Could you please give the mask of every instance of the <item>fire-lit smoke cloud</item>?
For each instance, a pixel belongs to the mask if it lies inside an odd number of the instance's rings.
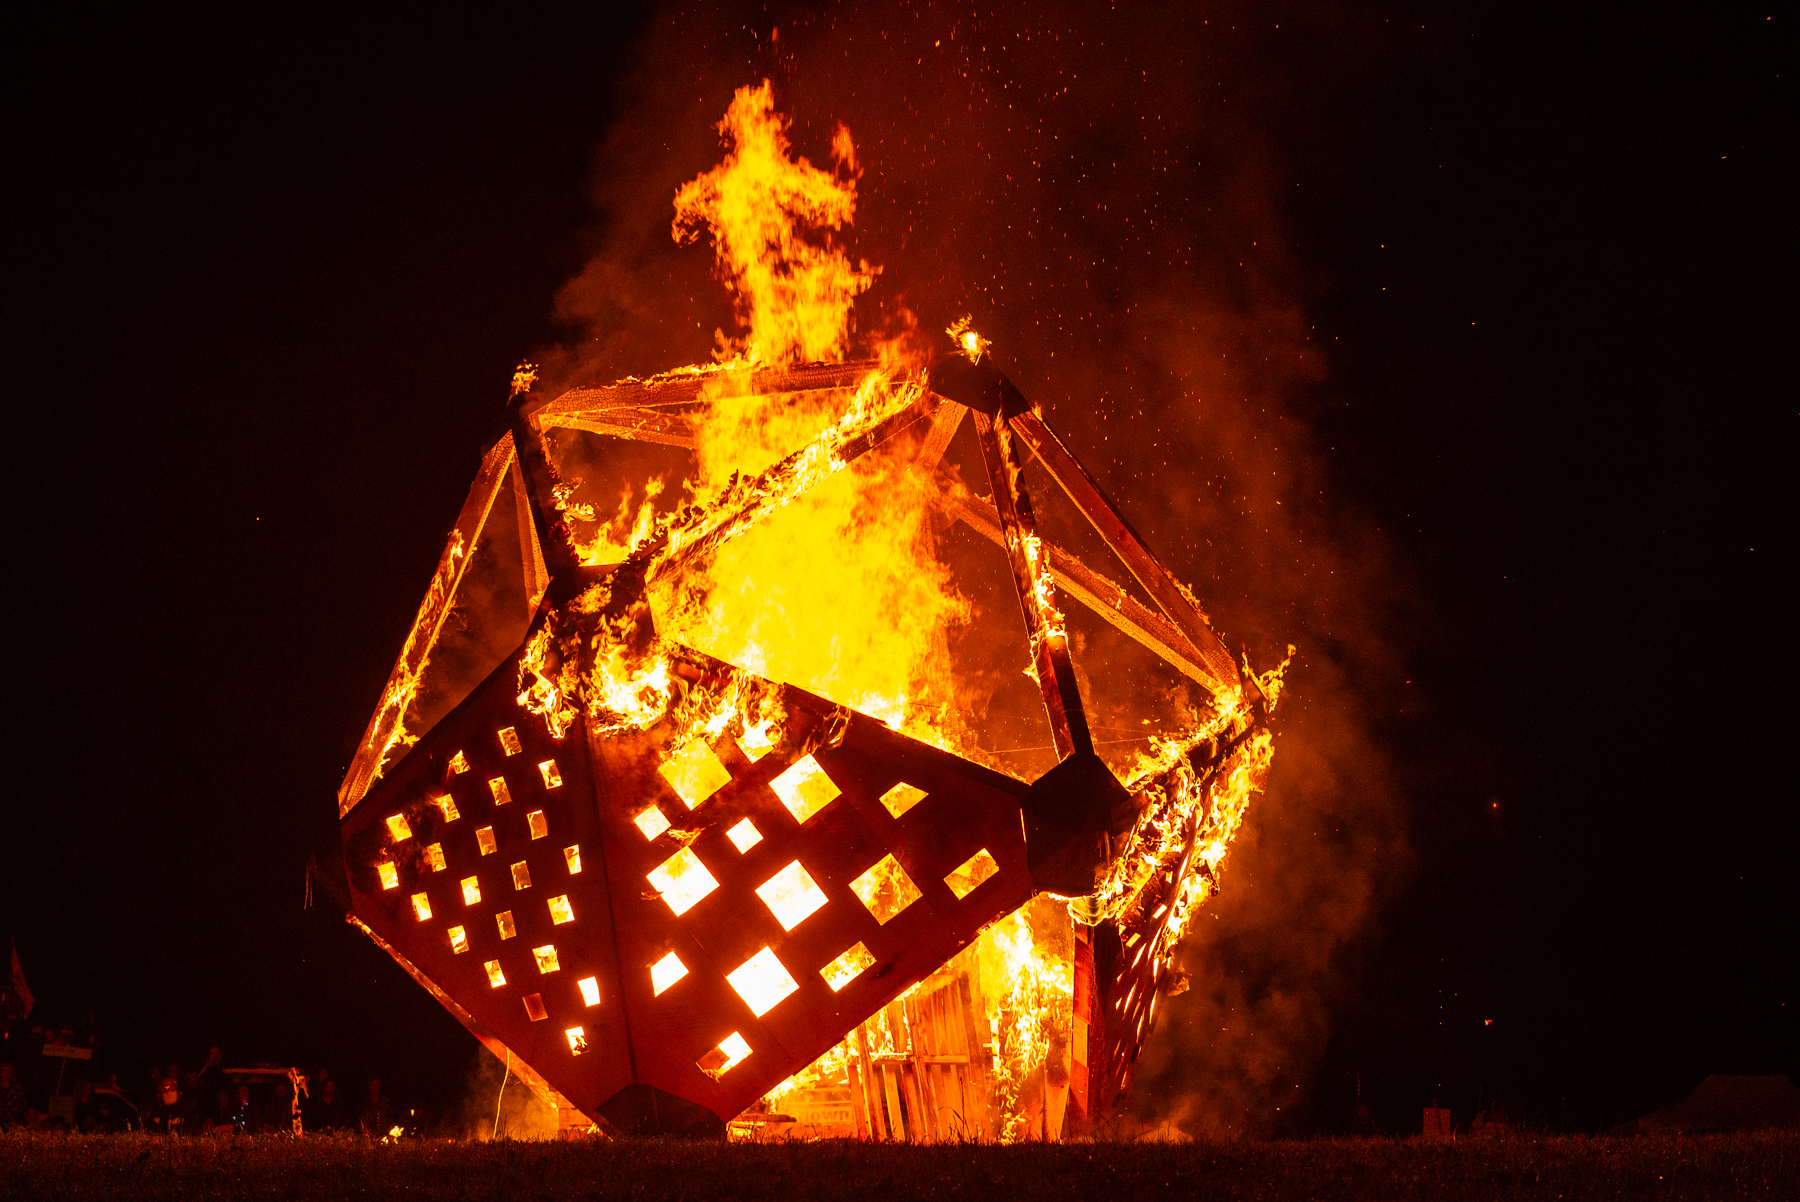
[[[1262,668],[1299,646],[1277,722],[1275,768],[1225,866],[1222,894],[1198,920],[1184,956],[1195,987],[1166,1003],[1139,1073],[1133,1111],[1196,1131],[1268,1132],[1293,1112],[1379,909],[1407,863],[1401,800],[1377,727],[1399,681],[1396,623],[1409,594],[1373,524],[1336,502],[1329,450],[1315,433],[1332,366],[1307,316],[1310,262],[1289,240],[1282,215],[1298,183],[1285,156],[1290,66],[1273,18],[1256,6],[1149,13],[1019,4],[987,9],[873,6],[666,14],[649,27],[596,161],[594,255],[558,299],[572,337],[544,360],[547,386],[640,374],[702,359],[719,338],[762,337],[736,298],[719,289],[707,252],[669,237],[676,193],[720,162],[719,119],[742,89],[769,78],[796,152],[822,158],[845,126],[858,148],[855,225],[833,230],[839,254],[881,265],[880,279],[857,300],[857,327],[872,337],[938,329],[968,311],[1009,374],[1033,397],[1170,567],[1193,587],[1221,632]],[[1108,674],[1101,644],[1075,650],[1101,708],[1148,686]],[[1330,35],[1329,15],[1312,14],[1310,36]]]

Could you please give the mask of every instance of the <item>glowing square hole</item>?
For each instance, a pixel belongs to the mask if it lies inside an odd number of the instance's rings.
[[[449,762],[453,772],[459,774],[465,773],[469,770],[470,766],[463,751],[459,750],[454,754]]]
[[[582,870],[581,855],[579,845],[572,845],[562,849],[568,870],[571,875],[579,874]]]
[[[476,834],[479,852],[483,856],[493,854],[498,847],[492,826],[485,826],[477,829]]]
[[[468,950],[469,945],[465,928],[459,925],[449,928],[447,933],[454,953],[460,954]]]
[[[925,797],[927,793],[922,789],[903,782],[888,790],[880,799],[882,804],[894,818],[898,819]]]
[[[695,1063],[706,1074],[716,1079],[749,1056],[752,1050],[739,1032],[734,1032]]]
[[[792,862],[754,890],[774,914],[785,930],[791,930],[807,917],[825,905],[828,900],[798,860]]]
[[[531,811],[527,817],[529,834],[531,839],[537,839],[545,837],[548,833],[548,825],[546,816],[544,811]]]
[[[584,1029],[580,1026],[576,1026],[566,1029],[565,1034],[573,1054],[579,1055],[587,1051],[587,1043],[585,1039]]]
[[[521,753],[521,744],[515,728],[508,727],[501,729],[496,733],[505,755],[509,757]]]
[[[516,936],[516,929],[511,911],[503,911],[495,915],[500,938],[505,941]]]
[[[727,980],[756,1016],[760,1017],[798,989],[798,985],[769,947],[765,947],[727,976]]]
[[[669,905],[676,915],[681,915],[719,886],[717,881],[690,848],[683,848],[648,874],[648,881]]]
[[[466,906],[478,905],[481,901],[481,895],[478,877],[473,875],[461,879],[460,883],[463,900]]]
[[[540,994],[534,994],[525,996],[522,1000],[530,1021],[540,1021],[547,1018],[547,1011],[544,1005]]]
[[[566,924],[575,920],[567,894],[549,898],[548,905],[554,925]]]
[[[384,890],[392,889],[398,886],[398,877],[397,866],[391,862],[383,862],[376,865],[381,885]]]
[[[737,738],[738,745],[751,760],[759,759],[777,746],[780,740],[780,732],[777,727],[778,719],[771,718],[759,723],[745,723],[742,734]]]
[[[442,848],[441,843],[433,843],[425,847],[425,859],[430,869],[434,872],[440,872],[446,869],[447,865]]]
[[[496,960],[489,960],[483,965],[492,988],[502,987],[507,983],[500,962]]]
[[[512,881],[516,891],[527,889],[532,885],[528,863],[524,861],[512,863],[511,870]]]
[[[599,1003],[600,996],[597,978],[591,976],[579,980],[577,984],[585,1006],[591,1007]]]
[[[770,782],[770,786],[797,821],[802,823],[839,796],[836,787],[811,756],[806,756],[783,771]]]
[[[432,917],[432,913],[428,898],[425,893],[421,892],[411,895],[411,902],[418,920],[425,921]]]
[[[999,865],[985,848],[978,851],[943,880],[959,901],[964,898],[977,887],[995,875],[999,870]]]
[[[921,893],[894,856],[890,853],[851,883],[851,889],[880,924],[885,924],[921,897]]]
[[[539,763],[538,767],[547,789],[554,789],[560,787],[562,780],[557,765],[552,758]]]
[[[686,967],[674,952],[670,952],[651,967],[653,990],[653,996],[658,996],[688,974]]]
[[[666,781],[689,809],[693,809],[725,785],[730,783],[731,777],[704,740],[690,739],[665,760],[659,770]]]
[[[542,974],[558,972],[560,967],[556,950],[553,945],[544,945],[532,949],[538,970]]]
[[[438,808],[445,822],[456,821],[460,816],[452,797],[447,794],[438,794],[431,799],[431,803]]]
[[[762,835],[747,816],[727,831],[727,836],[740,852],[745,852],[762,840]]]
[[[823,968],[821,975],[834,992],[839,991],[874,964],[877,960],[860,941]]]
[[[396,814],[386,818],[386,824],[392,838],[396,842],[411,838],[412,833],[410,826],[404,815]]]
[[[496,805],[505,805],[511,802],[510,792],[504,776],[497,776],[487,781]]]
[[[632,821],[647,839],[654,839],[670,828],[670,823],[659,807],[653,805],[636,815]]]

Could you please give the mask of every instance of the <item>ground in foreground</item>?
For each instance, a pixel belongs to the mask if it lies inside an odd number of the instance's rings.
[[[313,1199],[358,1196],[409,1199],[768,1199],[791,1202],[825,1199],[1143,1199],[1161,1197],[1205,1199],[1791,1199],[1800,1198],[1800,1133],[1589,1140],[1556,1136],[1430,1144],[1416,1140],[1344,1140],[913,1147],[832,1142],[806,1145],[715,1145],[661,1141],[538,1143],[413,1140],[384,1145],[353,1137],[170,1138],[38,1136],[0,1133],[0,1198]]]

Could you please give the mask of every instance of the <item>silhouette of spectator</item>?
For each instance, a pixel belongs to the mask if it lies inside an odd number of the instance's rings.
[[[197,1117],[202,1127],[208,1128],[228,1122],[226,1111],[230,1103],[230,1085],[224,1075],[224,1057],[221,1047],[214,1046],[209,1049],[207,1057],[196,1077],[193,1093]]]
[[[182,1090],[178,1065],[172,1065],[157,1084],[153,1102],[145,1116],[145,1130],[157,1134],[182,1134],[194,1128],[191,1121],[192,1103]]]
[[[372,1138],[384,1138],[392,1128],[392,1111],[387,1096],[382,1092],[380,1078],[371,1078],[368,1084],[368,1100],[361,1115],[359,1126],[362,1133]]]
[[[9,1062],[0,1062],[0,1130],[24,1125],[26,1120],[27,1096],[24,1086],[16,1077],[14,1066]]]
[[[262,1126],[260,1108],[256,1105],[250,1086],[246,1083],[239,1083],[229,1100],[224,1119],[242,1133],[254,1133],[260,1130]]]
[[[321,1132],[336,1129],[340,1124],[334,1081],[326,1068],[320,1068],[310,1082],[308,1092],[302,1101],[302,1115],[303,1127],[306,1132]]]

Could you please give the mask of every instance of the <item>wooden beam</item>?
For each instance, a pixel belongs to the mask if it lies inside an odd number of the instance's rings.
[[[781,368],[717,368],[699,371],[677,371],[643,380],[629,379],[606,385],[572,388],[529,411],[534,423],[559,424],[562,416],[625,408],[668,406],[727,397],[779,395],[785,393],[856,387],[870,372],[882,370],[878,360],[865,360],[834,364],[815,364]]]
[[[564,413],[538,419],[539,429],[564,428],[573,429],[625,439],[693,449],[697,442],[693,419],[685,414],[674,414],[648,408],[619,408],[600,411],[596,414]]]
[[[1009,423],[1162,611],[1185,634],[1216,681],[1215,692],[1237,697],[1241,689],[1236,663],[1185,588],[1171,576],[1154,557],[1086,471],[1036,412],[1027,411],[1014,416]]]
[[[977,412],[975,424],[1003,533],[1003,543],[1019,597],[1033,662],[1059,760],[1093,752],[1093,745],[1068,649],[1064,621],[1057,602],[1055,581],[1036,531],[1030,496],[1024,491],[1020,465],[1009,427]]]

